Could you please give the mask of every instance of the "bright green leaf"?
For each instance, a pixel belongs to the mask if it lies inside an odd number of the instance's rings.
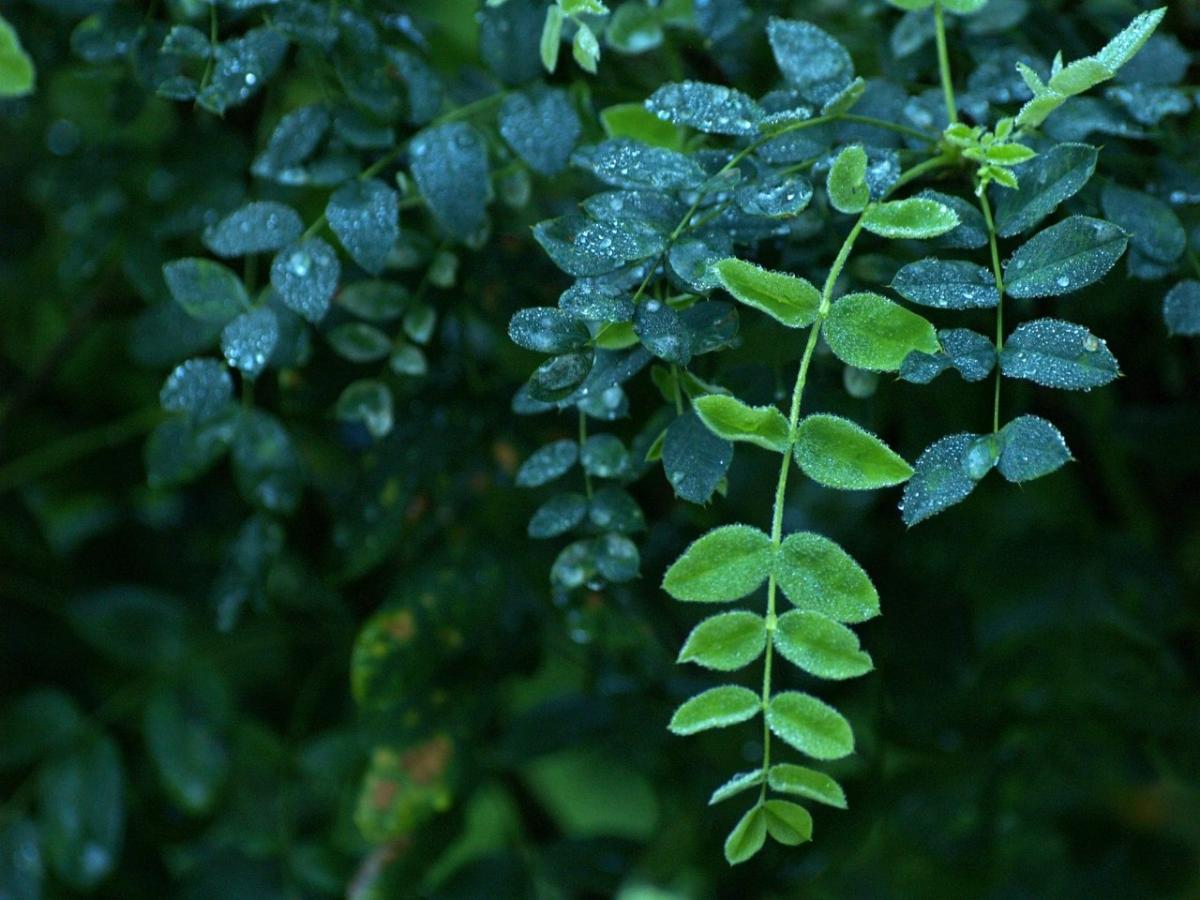
[[[951,208],[928,198],[916,197],[873,205],[864,213],[863,226],[867,231],[889,239],[926,239],[943,235],[959,226],[960,220],[956,212]]]
[[[746,812],[729,834],[724,845],[724,852],[727,861],[731,866],[747,861],[760,851],[765,842],[766,832],[766,815],[762,805],[757,804]]]
[[[838,783],[826,774],[798,765],[785,763],[772,766],[768,774],[768,784],[772,790],[796,795],[842,809],[847,807],[844,791]]]
[[[725,727],[752,719],[761,709],[761,697],[745,687],[726,685],[709,689],[685,702],[675,712],[668,726],[670,731],[678,735],[688,735],[706,730]]]
[[[773,839],[786,846],[797,846],[812,839],[812,819],[807,810],[797,804],[785,800],[771,799],[764,804],[766,830]]]
[[[712,530],[690,545],[684,553],[667,571],[663,580],[663,589],[677,600],[693,602],[728,602],[744,597],[756,589],[769,575],[773,553],[770,538],[763,532],[745,525],[729,525]]]
[[[722,286],[740,302],[766,313],[784,325],[795,328],[807,326],[816,320],[820,304],[820,292],[808,281],[797,276],[763,269],[751,263],[729,257],[717,263],[714,269]]]
[[[713,616],[699,623],[689,635],[679,655],[678,662],[693,662],[708,668],[720,671],[733,671],[743,667],[758,658],[766,645],[766,629],[763,617],[747,611],[734,611]]]
[[[700,418],[711,431],[726,440],[746,442],[781,453],[787,452],[789,441],[789,427],[787,419],[774,406],[762,407],[752,407],[731,396],[714,394],[698,398],[693,405]]]
[[[915,351],[936,353],[940,346],[933,325],[920,316],[881,296],[871,293],[858,293],[844,296],[834,304],[823,326],[823,335],[836,356],[846,364],[872,371],[897,371],[907,354]]]
[[[890,486],[902,483],[912,475],[912,468],[880,439],[847,419],[827,414],[816,414],[808,417],[799,423],[794,450],[796,460],[802,471],[815,481],[826,486],[846,490],[863,490]]]
[[[873,666],[870,656],[861,650],[857,636],[848,628],[819,613],[808,610],[792,610],[780,617],[773,635],[774,645],[783,657],[806,672],[821,678],[840,680],[857,677],[872,670]]]
[[[863,622],[879,614],[879,597],[867,574],[848,554],[832,541],[815,533],[801,532],[790,535],[782,542],[774,569],[778,585],[796,608],[818,612],[840,622],[853,623]]]
[[[0,15],[0,98],[25,96],[34,90],[35,72],[33,61],[24,50],[15,29]]]
[[[851,727],[844,717],[829,705],[809,695],[793,691],[788,691],[773,696],[767,708],[766,718],[771,731],[794,748],[816,759],[825,760],[840,759],[854,752],[854,740]]]
[[[765,779],[765,773],[760,769],[735,775],[714,791],[709,800],[709,805],[714,805],[752,788],[761,785]]]
[[[861,212],[870,200],[870,193],[866,178],[868,159],[864,148],[860,145],[852,145],[845,148],[838,154],[830,168],[827,178],[827,191],[831,205],[841,213],[854,214]]]

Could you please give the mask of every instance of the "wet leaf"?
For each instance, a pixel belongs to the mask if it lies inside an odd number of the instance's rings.
[[[1070,390],[1089,390],[1109,383],[1119,376],[1119,366],[1104,341],[1094,336],[1083,326],[1056,319],[1041,319],[1019,325],[1006,341],[1000,357],[1000,369],[1007,377],[1026,379],[1046,387]]]

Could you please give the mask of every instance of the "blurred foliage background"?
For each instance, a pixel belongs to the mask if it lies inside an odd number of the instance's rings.
[[[85,16],[118,10],[132,22],[196,20],[205,31],[208,7],[183,2],[123,6],[91,0],[23,0],[4,9],[38,68],[35,94],[0,106],[0,897],[210,898],[425,897],[1200,898],[1200,343],[1166,336],[1159,309],[1164,286],[1116,274],[1070,303],[1073,315],[1108,340],[1126,376],[1106,391],[1065,395],[1010,389],[1013,405],[1054,419],[1079,462],[1020,493],[991,481],[953,512],[905,533],[890,498],[793,490],[786,511],[789,529],[816,523],[863,562],[883,594],[884,615],[862,630],[877,672],[833,692],[859,734],[859,753],[831,769],[848,790],[850,810],[821,815],[815,843],[728,869],[719,846],[737,811],[701,808],[730,758],[759,754],[743,733],[672,739],[664,728],[673,706],[705,685],[673,660],[692,619],[657,590],[659,572],[703,526],[761,518],[774,475],[750,453],[735,460],[728,495],[704,509],[679,504],[661,479],[636,486],[649,523],[637,582],[554,600],[546,580],[555,551],[524,534],[539,497],[512,484],[518,462],[545,440],[574,434],[574,417],[514,418],[508,407],[535,358],[508,344],[504,328],[517,307],[551,304],[566,285],[530,238],[529,225],[581,197],[582,176],[535,177],[527,206],[496,206],[486,244],[456,247],[457,276],[428,292],[438,317],[425,375],[395,383],[395,429],[377,443],[330,413],[350,367],[315,341],[309,364],[270,372],[253,399],[287,421],[308,485],[282,537],[241,499],[225,462],[187,484],[148,487],[142,449],[166,371],[215,340],[166,315],[162,263],[198,252],[201,227],[254,191],[247,169],[281,114],[319,91],[309,50],[294,50],[266,90],[222,115],[153,95],[130,48],[93,53],[71,36]],[[673,29],[648,52],[624,55],[607,47],[595,79],[561,63],[556,78],[582,107],[641,101],[670,72],[760,88],[773,76],[758,26],[711,39],[695,29]],[[816,366],[813,393],[824,408],[851,408],[910,458],[938,436],[990,420],[990,385],[887,383],[866,399],[847,396],[838,364]],[[473,1],[368,3],[429,38],[424,52],[458,103],[470,102],[492,78],[479,55],[480,14]],[[774,12],[818,20],[850,46],[862,72],[887,68],[893,10],[840,0],[746,5],[729,0],[717,12],[756,20]],[[1121,0],[1034,3],[1019,36],[1041,50],[1089,48],[1140,7]],[[1161,142],[1196,173],[1197,115],[1165,125]],[[1172,3],[1167,28],[1194,52],[1200,45],[1200,8]],[[1112,138],[1104,156],[1114,166],[1154,165],[1157,146]],[[300,188],[288,196],[312,221],[328,193]],[[760,359],[750,333],[743,353],[726,354],[725,377]],[[230,3],[221,16],[232,33],[256,10]],[[653,386],[629,385],[631,409],[653,408]]]

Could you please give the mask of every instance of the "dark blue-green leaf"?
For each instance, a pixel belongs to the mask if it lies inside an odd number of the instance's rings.
[[[1119,366],[1106,344],[1082,326],[1061,320],[1039,319],[1019,326],[1006,341],[1000,357],[1001,371],[1009,377],[1029,380],[1046,387],[1070,390],[1089,390],[1109,383],[1119,376]]]
[[[1069,218],[1040,232],[1019,248],[1004,267],[1004,280],[1007,293],[1014,297],[1023,299],[1058,296],[1071,293],[1098,281],[1110,271],[1127,247],[1128,237],[1119,227],[1103,220],[1077,215]]]

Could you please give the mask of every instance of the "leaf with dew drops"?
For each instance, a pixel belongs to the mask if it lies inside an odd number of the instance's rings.
[[[297,240],[305,229],[299,214],[289,206],[275,201],[253,201],[242,206],[205,230],[203,240],[207,247],[219,256],[228,257],[245,256],[277,250]]]
[[[1004,267],[1004,280],[1006,292],[1015,298],[1024,299],[1059,296],[1076,291],[1100,280],[1111,270],[1128,245],[1128,237],[1122,229],[1111,223],[1091,217],[1075,215],[1041,231],[1018,249]]]
[[[309,238],[287,246],[276,254],[271,267],[270,276],[271,283],[283,304],[311,322],[318,322],[326,315],[340,278],[341,268],[336,253],[328,243],[319,238]]]
[[[1104,341],[1094,336],[1083,326],[1065,321],[1045,318],[1023,323],[1007,338],[1000,356],[1000,367],[1005,376],[1028,380],[1046,387],[1068,390],[1088,390],[1108,384],[1120,375],[1118,363]]]

